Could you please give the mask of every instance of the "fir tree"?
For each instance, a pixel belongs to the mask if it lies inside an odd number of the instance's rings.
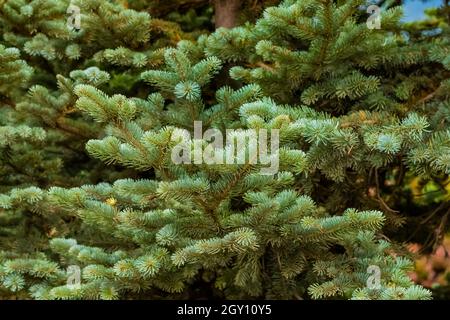
[[[401,7],[384,7],[380,29],[369,29],[364,1],[288,0],[266,9],[259,19],[244,20],[275,1],[227,3],[227,15],[223,11],[224,1],[176,1],[162,4],[158,1],[72,1],[82,12],[80,31],[66,29],[68,1],[8,0],[0,2],[0,79],[9,79],[1,84],[0,170],[4,172],[0,185],[0,235],[4,238],[0,260],[0,294],[39,299],[193,298],[196,294],[227,298],[265,298],[430,299],[430,292],[414,284],[406,274],[413,266],[401,246],[402,235],[394,236],[414,212],[404,204],[404,176],[419,175],[443,182],[449,177],[450,165],[448,27],[435,34],[418,33],[414,27],[401,25]],[[211,141],[193,136],[195,121],[201,121],[204,131],[236,129],[234,138],[244,138],[249,132],[279,132],[280,148],[269,156],[279,158],[277,174],[261,175],[262,163],[209,164],[197,161],[198,150],[207,151]],[[81,286],[68,285],[70,265],[82,268]],[[182,144],[188,152],[182,164],[174,163],[174,150]],[[230,153],[229,145],[213,150],[223,161]],[[370,286],[370,270],[380,269],[380,282]],[[434,213],[442,217],[449,206],[443,201]],[[210,32],[213,14],[217,31]],[[208,293],[196,292],[207,285]]]
[[[190,35],[182,33],[177,23],[166,23],[164,33],[148,13],[127,9],[125,3],[121,2],[33,0],[35,1],[10,0],[0,2],[0,115],[0,192],[17,192],[30,201],[41,197],[36,187],[47,188],[51,186],[71,187],[105,180],[114,181],[122,173],[103,167],[100,163],[91,160],[85,151],[85,145],[88,140],[103,135],[103,128],[75,109],[74,87],[80,84],[88,84],[109,91],[125,94],[133,94],[139,90],[137,84],[142,68],[153,67],[161,63],[163,55],[162,48]],[[78,230],[77,225],[72,219],[54,214],[53,210],[45,212],[31,206],[24,206],[6,215],[1,214],[0,233],[2,248],[17,254],[47,249],[49,238]],[[83,22],[80,30],[68,24],[70,13],[68,9],[70,5],[79,6]],[[108,69],[107,73],[99,68]]]

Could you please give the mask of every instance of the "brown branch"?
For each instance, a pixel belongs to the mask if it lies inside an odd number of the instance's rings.
[[[399,213],[399,211],[395,210],[390,208],[383,199],[380,194],[380,190],[378,174],[378,171],[375,167],[375,173],[376,191],[376,195],[378,200],[385,209],[386,210],[393,213]]]
[[[83,138],[88,139],[92,138],[93,137],[83,131],[71,126],[66,122],[64,117],[59,117],[55,120],[55,124],[56,128],[67,133]]]
[[[26,176],[31,179],[34,180],[34,177],[29,173],[25,171],[26,170],[18,166],[13,162],[9,160],[8,160],[4,162],[8,165],[15,171],[19,174]]]
[[[66,109],[60,117],[56,118],[55,123],[49,125],[57,127],[56,128],[69,134],[85,138],[92,138],[90,135],[84,132],[83,131],[73,127],[66,123],[64,116],[65,114],[69,114],[75,112],[75,110],[73,109]],[[13,109],[17,108],[16,107],[15,103],[10,98],[2,96],[0,96],[0,103],[4,103],[5,105],[10,107]],[[43,121],[47,124],[49,124],[45,120]]]
[[[275,67],[274,69],[273,67],[266,64],[262,62],[260,62],[256,63],[257,66],[262,68],[268,71],[273,72],[275,71]]]
[[[397,178],[396,183],[397,186],[401,186],[403,185],[403,181],[405,177],[405,172],[403,164],[401,160],[401,158],[399,158],[400,162],[399,167],[399,173]]]
[[[450,213],[450,209],[449,209],[442,218],[440,223],[438,227],[435,229],[436,239],[435,237],[435,242],[433,246],[433,252],[435,252],[437,248],[443,241],[445,234],[445,228],[447,224],[448,220],[448,217]]]
[[[446,207],[447,202],[442,202],[438,207],[429,214],[428,215],[425,219],[421,221],[416,229],[411,234],[407,239],[406,242],[410,242],[414,237],[422,228],[422,226],[428,222],[429,221],[439,212]],[[427,243],[429,239],[431,237],[429,236],[426,241]]]
[[[433,216],[446,206],[446,202],[442,202],[431,214],[429,214],[427,218],[420,222],[421,225],[422,223],[422,225],[428,222]]]
[[[427,102],[433,98],[438,93],[441,88],[442,87],[438,87],[438,88],[429,93],[425,96],[420,99],[416,104],[419,105]]]

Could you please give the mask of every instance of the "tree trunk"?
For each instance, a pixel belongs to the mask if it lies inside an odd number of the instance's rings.
[[[215,22],[216,28],[222,27],[227,28],[232,28],[236,26],[238,18],[239,10],[241,6],[241,0],[214,0],[215,8]]]
[[[152,16],[157,17],[162,17],[174,11],[186,11],[190,9],[194,9],[203,7],[209,4],[211,0],[176,0],[178,1],[173,0],[169,1],[170,0],[153,0],[149,12]]]

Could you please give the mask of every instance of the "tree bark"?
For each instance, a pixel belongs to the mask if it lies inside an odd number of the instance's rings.
[[[179,1],[171,0],[153,0],[152,4],[149,11],[150,14],[155,17],[161,17],[174,11],[186,11],[190,9],[194,9],[202,7],[208,5],[210,2],[210,0],[177,0]]]
[[[238,17],[241,5],[241,0],[214,0],[215,10],[215,22],[216,28],[224,27],[225,28],[232,28],[236,26],[238,21]]]

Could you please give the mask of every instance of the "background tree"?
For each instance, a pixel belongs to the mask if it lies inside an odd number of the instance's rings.
[[[179,1],[164,4],[157,1],[75,2],[82,11],[83,30],[67,32],[62,4],[56,14],[40,6],[53,1],[2,1],[0,18],[14,23],[5,23],[0,59],[14,75],[10,86],[0,87],[4,91],[5,135],[10,138],[8,153],[15,159],[14,148],[23,148],[31,153],[43,143],[43,153],[49,155],[49,147],[73,150],[70,155],[60,156],[62,165],[42,184],[31,171],[28,180],[19,178],[0,195],[1,224],[6,235],[0,260],[0,280],[4,294],[41,299],[187,298],[204,297],[235,298],[286,298],[429,299],[430,292],[414,284],[406,273],[413,266],[401,244],[405,237],[397,231],[416,213],[416,206],[405,205],[404,178],[413,175],[445,181],[450,171],[450,136],[448,116],[448,37],[421,35],[399,23],[402,8],[393,6],[382,13],[382,29],[367,29],[364,1],[287,0],[276,6],[267,8],[255,23],[242,23],[246,16],[271,2],[243,2],[221,16],[222,2]],[[178,143],[206,148],[209,141],[181,138],[182,129],[192,133],[194,120],[203,122],[203,129],[225,129],[280,130],[279,170],[274,176],[259,175],[262,164],[226,165],[188,164],[176,165],[170,156]],[[74,264],[83,268],[81,287],[67,287],[67,267]],[[21,225],[41,228],[39,247],[18,247],[17,242],[31,242],[36,235],[22,231]],[[379,288],[367,287],[368,268],[373,266],[382,270]],[[27,32],[15,29],[21,20],[32,24]],[[442,211],[447,202],[440,200],[433,206]],[[86,155],[83,146],[92,159],[81,162],[77,157]],[[227,155],[229,146],[217,149],[218,154]],[[212,33],[212,14],[218,29]],[[31,13],[43,18],[25,19]],[[5,170],[16,170],[5,161]],[[67,136],[67,127],[77,138]],[[42,159],[32,162],[42,166]],[[19,94],[28,88],[29,95]]]

